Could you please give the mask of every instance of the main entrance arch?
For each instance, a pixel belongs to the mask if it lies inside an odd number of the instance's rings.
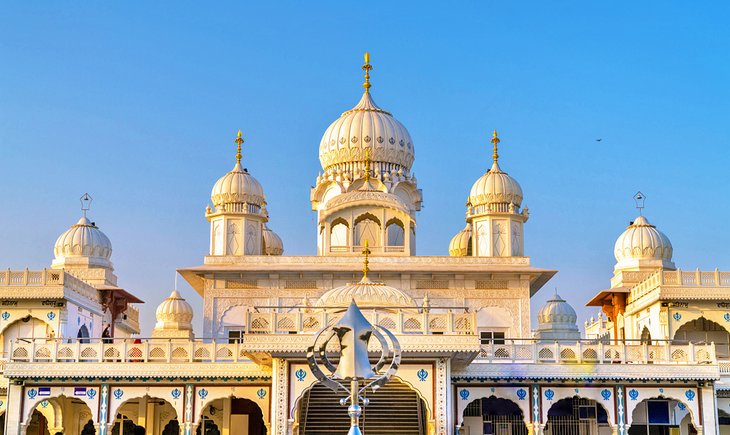
[[[162,434],[167,435],[172,433],[176,434],[180,433],[179,428],[177,412],[174,406],[169,402],[161,398],[146,396],[132,398],[121,404],[116,410],[111,430],[111,435],[135,435],[143,431],[147,434]]]
[[[220,398],[207,402],[201,413],[200,423],[196,429],[196,435],[218,435],[226,431],[231,435],[267,435],[267,430],[262,409],[252,400],[245,398],[240,398],[235,397]]]
[[[76,397],[68,397],[61,395],[40,400],[27,411],[21,432],[26,435],[82,434],[90,422],[93,428],[93,414],[87,403]]]
[[[676,400],[662,397],[656,397],[642,400],[634,409],[632,413],[631,424],[628,431],[628,435],[669,435],[673,433],[672,429],[679,428],[681,434],[696,434],[697,432],[692,422],[692,416],[688,407],[684,404]]]
[[[413,388],[396,378],[393,378],[375,393],[364,393],[370,402],[363,410],[363,414],[360,420],[362,431],[369,435],[392,435],[394,426],[398,428],[398,435],[425,435],[428,410],[423,400]],[[302,395],[298,405],[298,420],[299,435],[330,435],[336,433],[347,433],[350,426],[350,419],[347,414],[347,408],[338,403],[341,397],[320,383],[316,383]]]

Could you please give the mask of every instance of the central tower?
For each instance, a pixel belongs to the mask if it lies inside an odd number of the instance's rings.
[[[319,174],[311,191],[312,209],[318,213],[318,255],[360,255],[366,242],[374,255],[415,256],[416,212],[421,209],[422,195],[411,169],[415,156],[415,150],[410,135],[404,126],[389,113],[376,105],[371,94],[369,53],[365,53],[365,62],[362,68],[365,72],[364,92],[358,104],[335,120],[324,133],[319,150],[319,156],[323,172]]]

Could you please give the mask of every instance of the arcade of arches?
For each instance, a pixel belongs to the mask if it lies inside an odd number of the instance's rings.
[[[676,332],[674,336],[674,340],[679,341],[684,341],[696,343],[715,343],[716,354],[718,358],[730,358],[730,333],[724,327],[713,321],[709,320],[704,317],[687,322],[680,327]]]

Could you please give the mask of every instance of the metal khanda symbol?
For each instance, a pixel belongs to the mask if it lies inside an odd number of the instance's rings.
[[[687,390],[685,393],[685,397],[686,397],[688,401],[693,401],[696,394],[693,390]]]
[[[307,375],[306,371],[300,368],[300,369],[295,372],[295,375],[298,381],[301,382],[305,379]]]
[[[524,401],[527,395],[527,391],[525,389],[521,388],[516,392],[516,393],[518,397],[518,400],[522,401],[523,399]]]
[[[361,435],[359,419],[362,414],[362,406],[368,406],[369,400],[361,395],[369,388],[374,392],[388,382],[398,369],[401,359],[401,351],[399,343],[391,332],[379,325],[372,325],[364,316],[357,305],[353,300],[343,316],[335,325],[326,327],[318,332],[312,344],[307,350],[307,358],[310,370],[321,383],[337,393],[348,394],[339,401],[342,406],[349,404],[348,413],[351,419],[351,425],[348,435]],[[335,366],[326,355],[326,350],[331,340],[336,337],[339,342],[340,352],[339,363]],[[370,364],[368,353],[369,342],[373,336],[377,339],[381,348],[381,356],[374,366]],[[330,374],[325,374],[324,369]],[[344,385],[349,384],[349,389]]]
[[[609,389],[605,389],[601,391],[601,396],[602,396],[604,400],[609,400],[611,396],[611,392]]]
[[[259,398],[259,399],[263,399],[267,394],[266,390],[262,388],[258,390],[257,393],[256,393]]]
[[[422,383],[423,381],[424,383],[428,376],[428,372],[424,369],[420,369],[417,373],[418,380],[419,379]]]

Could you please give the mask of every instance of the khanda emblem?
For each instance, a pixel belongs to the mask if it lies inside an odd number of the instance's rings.
[[[401,359],[401,351],[399,343],[391,332],[379,325],[373,325],[367,320],[353,300],[341,319],[335,325],[324,328],[316,335],[313,343],[307,350],[307,359],[311,373],[322,383],[336,393],[344,394],[339,403],[344,406],[349,402],[348,413],[351,418],[351,427],[348,435],[361,435],[358,423],[363,407],[369,405],[369,399],[362,395],[368,388],[374,392],[388,382],[398,369]],[[381,355],[377,363],[372,366],[369,360],[368,347],[373,336],[381,346]],[[335,338],[339,343],[340,355],[338,365],[333,364],[326,354],[327,345]]]

